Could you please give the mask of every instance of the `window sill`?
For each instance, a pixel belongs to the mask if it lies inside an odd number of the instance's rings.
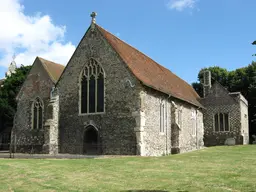
[[[88,116],[99,115],[103,115],[107,113],[104,112],[100,112],[96,113],[79,113],[78,116]]]
[[[232,131],[214,131],[214,133],[230,133]]]
[[[30,128],[30,131],[35,132],[44,132],[45,128],[44,130],[44,127],[40,129],[39,128],[33,129],[34,128]]]

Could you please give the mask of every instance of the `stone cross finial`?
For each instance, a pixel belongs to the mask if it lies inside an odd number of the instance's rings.
[[[96,23],[96,19],[97,13],[96,12],[92,12],[90,16],[92,17],[92,23],[96,24],[94,23]]]

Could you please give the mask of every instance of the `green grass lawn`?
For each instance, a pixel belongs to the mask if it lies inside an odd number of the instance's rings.
[[[248,146],[220,147],[214,147],[184,154],[161,157],[125,157],[98,159],[54,160],[46,159],[0,159],[0,191],[99,191],[120,191],[129,192],[155,191],[159,192],[166,191],[189,192],[194,191],[198,192],[201,191],[230,191],[234,192],[239,191],[249,192],[256,191],[256,145]]]

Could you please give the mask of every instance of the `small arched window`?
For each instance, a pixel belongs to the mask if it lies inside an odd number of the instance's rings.
[[[104,73],[103,69],[96,60],[92,59],[90,59],[88,63],[85,66],[82,72],[80,82],[80,87],[81,91],[80,98],[80,110],[81,114],[86,114],[99,113],[104,112]]]
[[[40,98],[36,98],[32,105],[32,128],[35,129],[42,129],[43,127],[43,102]]]

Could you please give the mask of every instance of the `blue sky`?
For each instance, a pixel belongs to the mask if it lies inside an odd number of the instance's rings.
[[[89,26],[90,24],[90,13],[95,10],[98,14],[97,19],[97,24],[101,26],[141,51],[185,80],[190,83],[197,80],[198,71],[202,68],[216,65],[231,70],[248,65],[253,59],[252,54],[256,52],[256,46],[250,45],[256,38],[255,12],[256,0],[139,0],[122,1],[118,0],[95,0],[91,1],[77,0],[70,1],[64,0],[46,0],[42,1],[26,0],[1,0],[0,7],[2,2],[9,2],[4,8],[0,8],[0,16],[9,11],[17,15],[17,19],[8,21],[8,16],[2,16],[2,26],[7,26],[8,38],[0,33],[0,65],[0,77],[3,77],[9,62],[11,62],[11,55],[15,52],[17,56],[16,61],[19,64],[32,64],[34,57],[38,55],[54,61],[66,64],[72,53]],[[10,37],[8,30],[17,32]],[[18,17],[22,14],[27,20]],[[21,34],[26,38],[19,39]],[[30,30],[22,30],[27,27]],[[34,33],[28,33],[31,29]]]

